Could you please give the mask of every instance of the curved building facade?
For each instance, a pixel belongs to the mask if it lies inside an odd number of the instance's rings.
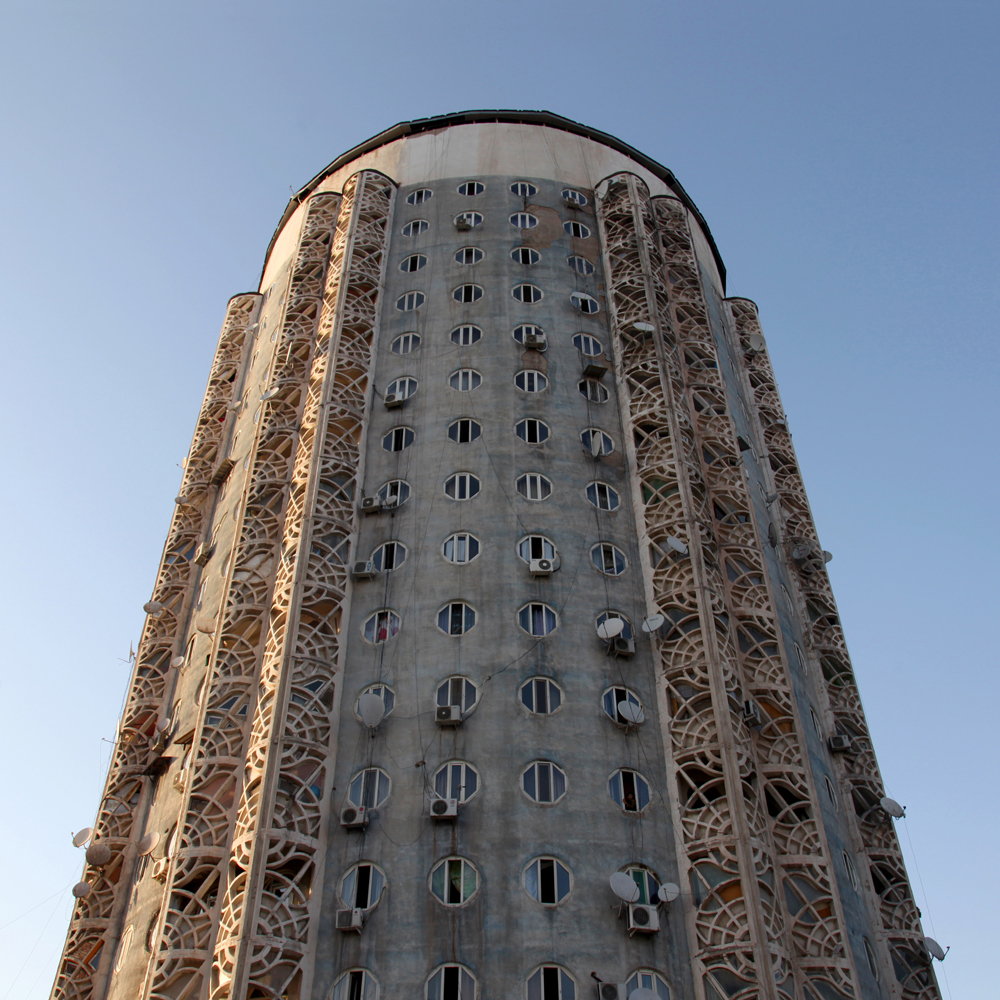
[[[116,748],[52,997],[58,1000],[582,1000],[816,1000],[938,997],[816,534],[753,302],[726,297],[724,268],[704,220],[670,171],[615,139],[547,113],[477,112],[398,125],[337,160],[293,198],[271,243],[258,290],[230,300],[151,601]]]

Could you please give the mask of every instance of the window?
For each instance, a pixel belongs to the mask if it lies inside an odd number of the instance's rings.
[[[478,888],[478,872],[470,862],[462,858],[453,857],[441,861],[433,868],[430,879],[430,888],[432,893],[438,900],[446,905],[460,905],[469,901]]]
[[[333,991],[332,1000],[378,1000],[379,994],[378,983],[368,971],[363,969],[354,969],[344,973],[337,982]]]
[[[598,570],[607,575],[616,576],[621,575],[627,567],[627,563],[624,553],[611,543],[603,542],[593,547],[591,551],[591,560]]]
[[[429,223],[425,220],[414,220],[406,224],[402,229],[402,235],[406,237],[414,237],[426,231],[429,227]]]
[[[447,964],[438,968],[428,980],[426,990],[426,1000],[476,1000],[476,980],[464,967],[454,964]]]
[[[542,392],[547,386],[547,379],[545,375],[533,370],[527,370],[517,373],[514,380],[517,387],[523,391],[531,393]]]
[[[530,635],[542,637],[547,635],[554,631],[557,626],[557,620],[555,612],[547,605],[540,603],[529,603],[520,609],[518,613],[519,626]]]
[[[406,198],[406,203],[412,205],[419,205],[425,203],[433,196],[433,192],[429,189],[420,189],[410,193]]]
[[[479,226],[483,221],[483,217],[481,213],[475,212],[464,212],[455,217],[455,223],[460,229],[473,228]]]
[[[598,380],[589,378],[583,380],[578,384],[578,388],[581,394],[585,396],[590,402],[603,403],[607,401],[609,397],[608,389]]]
[[[861,890],[860,881],[857,870],[849,854],[844,850],[843,857],[846,870],[852,887],[857,893]]]
[[[518,541],[517,552],[520,558],[526,562],[535,559],[545,559],[554,560],[556,555],[556,549],[553,543],[545,536],[537,535],[529,535]]]
[[[547,499],[551,494],[551,482],[544,476],[534,473],[528,473],[518,478],[516,482],[517,491],[525,500],[540,501]]]
[[[518,247],[511,251],[511,258],[517,263],[524,265],[535,265],[540,259],[540,255],[538,251],[532,248],[526,247]]]
[[[376,866],[370,863],[362,862],[350,869],[342,880],[340,890],[341,898],[346,906],[353,909],[370,909],[378,904],[385,884],[385,874]]]
[[[568,896],[571,886],[569,869],[556,859],[548,857],[534,859],[524,871],[524,887],[529,896],[541,904],[554,905],[559,903]]]
[[[589,228],[583,224],[577,221],[566,221],[563,226],[565,233],[570,236],[576,238],[588,238],[591,234]]]
[[[534,196],[537,192],[536,186],[528,182],[520,181],[511,184],[510,189],[511,192],[521,197],[529,197]]]
[[[587,197],[580,192],[574,189],[564,189],[561,193],[562,198],[567,201],[571,201],[580,206],[585,206],[589,203]]]
[[[527,981],[527,1000],[575,1000],[575,983],[566,971],[556,966],[543,966],[531,975]]]
[[[461,565],[470,562],[477,557],[480,551],[480,542],[475,536],[467,532],[461,532],[450,535],[443,544],[442,551],[444,558],[450,562]]]
[[[547,440],[550,435],[550,428],[543,422],[534,418],[527,418],[518,422],[515,426],[515,431],[518,437],[529,444],[539,444]]]
[[[385,716],[389,715],[394,707],[395,697],[393,690],[385,684],[379,683],[367,686],[361,694],[372,694],[379,698],[383,703]],[[357,711],[357,703],[355,709],[355,713],[360,719],[360,715]]]
[[[399,398],[406,399],[413,395],[417,390],[418,384],[416,379],[409,377],[402,377],[394,380],[387,385],[386,390],[386,394],[394,394]]]
[[[650,870],[640,865],[633,865],[624,869],[624,873],[628,875],[635,883],[639,891],[639,896],[636,902],[645,905],[655,905],[658,901],[659,884],[658,879]]]
[[[544,337],[544,332],[540,326],[529,324],[523,324],[514,328],[512,335],[517,342],[523,344],[527,336],[540,336]]]
[[[391,344],[391,351],[396,354],[401,355],[405,355],[413,352],[419,347],[421,338],[417,333],[405,333],[395,338]]]
[[[544,294],[540,288],[528,283],[523,283],[514,286],[511,295],[518,301],[528,303],[535,303],[541,301]]]
[[[812,726],[816,735],[821,737],[822,732],[818,717],[814,709],[810,707],[809,711]]]
[[[826,792],[830,802],[836,811],[839,811],[839,806],[834,787],[832,782],[828,775],[824,777]]]
[[[395,498],[397,505],[404,503],[408,498],[410,494],[410,487],[405,481],[399,480],[391,480],[381,486],[376,495],[384,501]]]
[[[422,292],[416,291],[411,291],[406,293],[397,300],[396,304],[396,308],[401,311],[410,311],[418,309],[425,301],[425,296]]]
[[[636,772],[626,769],[622,769],[613,774],[609,781],[609,795],[624,812],[637,812],[642,810],[649,804],[649,788],[647,782]]]
[[[455,301],[461,303],[472,303],[478,301],[483,295],[483,291],[482,287],[476,284],[467,283],[459,286],[453,290],[452,296]]]
[[[867,938],[863,938],[863,943],[865,954],[869,969],[873,977],[878,981],[880,977],[877,958],[871,944]]]
[[[661,975],[653,970],[638,970],[629,977],[626,983],[626,996],[630,995],[636,989],[640,988],[652,991],[662,1000],[671,1000],[670,989]]]
[[[575,308],[586,314],[595,314],[600,311],[600,306],[597,300],[591,296],[580,292],[575,292],[571,294],[571,301]]]
[[[451,338],[452,342],[460,346],[470,346],[478,342],[482,336],[482,330],[476,326],[472,325],[462,325],[451,332]]]
[[[524,683],[520,690],[521,703],[533,714],[546,715],[554,713],[561,707],[562,693],[559,687],[552,680],[545,678],[533,678]]]
[[[587,486],[586,493],[588,500],[598,509],[611,511],[617,509],[620,503],[620,498],[617,492],[606,483],[595,481]]]
[[[470,712],[475,706],[478,693],[476,685],[465,676],[454,676],[448,678],[437,688],[436,701],[438,707],[456,706],[464,713]]]
[[[456,500],[466,500],[476,496],[480,490],[480,481],[470,473],[458,473],[445,480],[444,491],[449,498]]]
[[[482,377],[480,373],[472,369],[460,369],[452,374],[449,379],[449,383],[452,388],[461,391],[470,391],[479,387],[482,381]]]
[[[522,788],[526,795],[533,801],[544,804],[551,804],[556,802],[565,794],[566,788],[565,774],[554,764],[550,762],[540,761],[531,764],[522,774]]]
[[[459,185],[457,190],[459,194],[469,196],[474,196],[483,192],[485,188],[481,182],[475,181],[468,181]]]
[[[396,541],[388,541],[379,546],[372,554],[371,559],[376,569],[381,572],[387,572],[399,568],[407,558],[407,549],[403,544]]]
[[[436,794],[443,798],[454,799],[462,803],[466,802],[474,796],[478,789],[478,773],[471,765],[463,761],[450,761],[440,767],[434,777],[434,785]],[[468,707],[473,707],[475,703],[475,686],[461,678],[457,678],[459,682],[469,685],[474,690]]]
[[[384,642],[393,637],[399,632],[400,620],[396,613],[387,609],[382,609],[374,613],[367,618],[363,627],[364,638],[370,642],[378,644]]]
[[[614,443],[611,437],[597,428],[587,428],[581,434],[581,440],[584,447],[588,452],[597,457],[611,454],[614,450]]]
[[[413,254],[403,259],[400,265],[400,270],[406,272],[414,272],[425,266],[427,262],[427,257],[422,254]]]
[[[599,615],[595,621],[595,625],[599,626],[609,619],[620,619],[623,623],[623,629],[619,634],[622,638],[629,639],[633,639],[634,633],[630,620],[626,616],[615,610],[608,610]]]
[[[609,718],[618,726],[628,726],[633,724],[633,720],[620,713],[618,706],[623,703],[637,710],[642,710],[642,705],[637,695],[629,689],[622,687],[613,687],[604,693],[602,700],[603,709]]]
[[[567,262],[570,267],[582,275],[590,275],[594,273],[595,269],[594,264],[586,258],[577,255],[573,255],[567,258]]]
[[[348,799],[353,805],[370,809],[378,808],[388,797],[391,787],[391,782],[388,774],[381,769],[376,767],[364,769],[350,781]]]
[[[467,418],[463,418],[453,422],[448,428],[448,435],[449,439],[456,443],[468,443],[479,438],[482,431],[482,426],[478,421]]]
[[[471,630],[476,624],[477,613],[472,607],[462,602],[451,602],[438,612],[438,627],[448,635],[460,636]]]
[[[414,433],[412,429],[408,427],[396,427],[385,435],[382,440],[382,446],[384,450],[391,452],[398,452],[403,450],[413,442],[414,438]]]
[[[517,228],[522,229],[529,229],[538,226],[538,218],[528,212],[513,213],[510,217],[510,223]]]
[[[456,262],[463,265],[472,265],[478,263],[483,259],[484,255],[483,251],[477,247],[470,246],[462,248],[456,252],[455,257]]]

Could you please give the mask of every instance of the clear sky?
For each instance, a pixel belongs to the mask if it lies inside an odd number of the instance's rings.
[[[6,863],[0,902],[0,1000],[40,1000],[48,994],[82,860],[69,835],[93,820],[129,671],[128,646],[137,640],[226,300],[256,287],[265,248],[290,194],[341,152],[398,121],[472,108],[547,109],[616,135],[672,168],[708,219],[728,268],[730,293],[757,301],[824,546],[888,791],[909,808],[900,834],[926,931],[953,949],[939,973],[945,998],[995,1000],[998,925],[997,574],[997,329],[999,4],[983,2],[730,2],[455,2],[111,3],[8,0],[4,5],[0,67],[0,323],[4,340],[2,529],[6,569],[0,580],[5,666],[0,682],[0,854]]]

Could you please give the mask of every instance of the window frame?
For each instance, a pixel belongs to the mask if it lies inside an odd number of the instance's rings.
[[[485,256],[485,252],[479,247],[470,245],[460,248],[455,252],[454,257],[455,262],[462,266],[474,266],[483,260]],[[473,255],[478,254],[478,257],[472,261],[459,259],[460,255],[466,255],[471,251]]]
[[[461,219],[468,223],[470,228],[476,228],[483,223],[484,217],[482,213],[472,210],[468,210],[457,214],[454,218],[453,223],[456,227]]]
[[[531,715],[546,718],[556,714],[560,711],[565,703],[565,693],[557,682],[549,676],[536,675],[523,680],[518,689],[518,701],[522,708]],[[537,696],[539,683],[545,684],[546,711],[537,711],[538,700]],[[529,692],[532,705],[528,706],[525,696],[526,688]],[[556,693],[557,704],[553,708],[553,688]]]
[[[435,794],[444,798],[455,798],[461,805],[471,801],[478,793],[482,786],[482,777],[475,766],[463,759],[456,758],[444,762],[433,772],[432,783]],[[438,786],[439,775],[445,774],[446,791],[453,791],[452,775],[445,772],[453,767],[461,767],[463,770],[460,787],[460,794],[456,796],[451,794],[442,796]],[[468,783],[468,774],[470,770],[475,777],[475,786],[472,791],[467,793]],[[477,687],[477,698],[469,709],[462,708],[463,715],[473,712],[478,702],[479,691]],[[468,682],[464,675],[461,679]]]
[[[540,855],[531,859],[522,869],[521,884],[527,895],[535,902],[542,906],[551,907],[562,905],[572,893],[574,888],[574,879],[571,867],[561,859],[552,855]],[[540,867],[536,876],[538,891],[538,895],[533,895],[529,887],[529,873],[531,869],[546,861],[551,861],[553,865],[553,883],[555,902],[542,901],[541,872]],[[559,883],[559,867],[565,872],[567,887],[565,892],[560,896]]]
[[[515,374],[514,379],[514,383],[518,391],[530,394],[535,394],[543,392],[547,390],[549,381],[547,375],[536,369],[522,369]],[[544,384],[537,388],[529,388],[525,385],[518,385],[518,378],[526,383],[532,379],[541,380]]]
[[[461,530],[456,532],[452,532],[442,543],[440,552],[443,558],[452,565],[461,566],[467,565],[479,557],[482,551],[483,547],[481,540],[476,535],[469,531],[465,530]],[[445,550],[450,542],[454,543],[460,536],[464,538],[467,553],[471,548],[473,542],[477,548],[475,554],[462,561],[451,559],[447,556]]]
[[[367,912],[376,908],[379,904],[388,886],[388,880],[384,870],[376,863],[370,860],[362,859],[352,864],[346,869],[341,877],[338,888],[338,896],[345,906],[351,909],[361,909]],[[375,901],[371,903],[371,878],[368,891],[369,901],[367,906],[359,907],[356,903],[356,893],[357,889],[356,880],[353,887],[355,899],[351,902],[345,897],[344,888],[346,882],[361,866],[366,866],[379,873],[382,881],[378,897]]]
[[[523,794],[536,805],[545,806],[552,806],[558,804],[566,795],[568,791],[568,780],[565,770],[551,760],[538,758],[532,761],[521,770],[519,777],[519,785]],[[531,782],[537,794],[541,794],[540,782],[538,776],[538,767],[546,767],[550,769],[547,780],[550,796],[555,795],[545,802],[534,796],[528,790],[525,783],[525,778],[529,772],[534,772]],[[561,779],[562,790],[556,795],[555,793]],[[555,774],[559,774],[559,779],[555,778]]]
[[[601,696],[601,706],[605,715],[616,727],[624,729],[636,725],[629,720],[622,718],[619,713],[618,707],[620,700],[624,700],[638,708],[645,713],[645,707],[638,693],[624,684],[613,684],[604,690]],[[613,701],[614,715],[608,711],[607,700],[610,694],[613,698],[617,698],[618,692],[622,692],[627,696],[623,699]]]
[[[542,301],[545,296],[544,291],[538,286],[530,282],[518,282],[511,290],[512,297],[517,301],[523,304],[537,304]],[[531,290],[527,293],[532,297],[524,298],[525,290]]]
[[[468,905],[478,892],[481,886],[481,878],[477,866],[467,858],[460,855],[449,855],[439,860],[432,865],[427,882],[429,892],[441,905],[454,909]],[[442,897],[448,895],[449,884],[453,884],[450,874],[450,864],[458,861],[461,867],[460,872],[461,893],[465,897],[456,902],[452,902]],[[474,877],[475,886],[469,895],[465,896],[466,865],[471,870]],[[434,875],[446,865],[442,878],[442,895],[438,895],[434,887]]]
[[[585,357],[598,357],[604,355],[604,349],[601,340],[593,334],[579,331],[573,335],[572,342],[574,347]],[[592,354],[584,350],[582,343],[586,338],[592,341],[598,346],[598,351]],[[579,345],[577,342],[578,338],[582,341]]]
[[[399,265],[399,270],[405,273],[414,273],[426,266],[428,259],[426,255],[421,253],[412,253],[403,258]],[[408,267],[411,262],[416,262],[416,266]]]
[[[592,261],[582,255],[576,254],[571,254],[567,259],[567,263],[570,268],[582,276],[588,276],[593,275],[596,271],[596,267]]]
[[[412,445],[415,439],[415,432],[413,428],[406,425],[400,425],[391,428],[384,434],[381,440],[382,449],[391,454],[397,454],[405,450]],[[397,448],[395,445],[397,434],[403,443]],[[386,442],[390,440],[393,446],[387,447]]]
[[[638,770],[628,767],[624,767],[614,770],[607,780],[608,795],[622,813],[632,813],[640,816],[652,803],[651,787],[649,781]],[[622,776],[627,773],[632,775],[636,794],[636,809],[628,809],[623,805],[626,793]],[[637,784],[636,779],[645,785],[646,803],[640,804],[642,793]],[[617,778],[618,784],[618,799],[611,789],[612,784]]]
[[[469,417],[459,417],[449,423],[447,430],[448,439],[457,444],[472,444],[482,436],[483,426],[477,419]],[[467,424],[468,436],[463,439],[462,434],[463,424]]]
[[[470,714],[476,709],[482,694],[481,687],[466,674],[450,674],[437,684],[434,691],[434,701],[435,707],[443,707],[454,706],[460,708],[463,716]],[[457,706],[452,700],[452,681],[462,681],[462,690],[461,701]],[[468,689],[471,685],[474,695],[472,704],[467,704],[468,698]],[[440,702],[442,690],[447,684],[448,690],[445,695],[447,699],[444,703]]]
[[[486,185],[477,180],[470,180],[460,183],[456,189],[457,193],[463,196],[473,197],[483,193],[486,189]],[[461,189],[471,186],[475,189],[471,191]]]
[[[395,337],[390,344],[390,352],[399,356],[406,356],[413,353],[420,348],[422,340],[421,336],[417,333],[413,331],[409,331]],[[396,349],[397,344],[402,345],[406,338],[411,338],[414,343],[405,351]]]
[[[463,347],[470,347],[476,344],[482,339],[483,333],[482,329],[474,324],[461,324],[451,331],[450,336],[451,341],[458,346]],[[468,344],[463,342],[463,338],[467,330],[470,339]]]
[[[584,378],[578,384],[578,389],[580,393],[588,402],[600,405],[606,403],[610,398],[610,393],[608,389],[599,379],[593,378]]]
[[[614,453],[616,449],[615,441],[611,435],[597,427],[587,427],[582,430],[580,434],[580,439],[584,448],[589,454],[593,455],[592,447],[593,437],[596,433],[602,435],[602,448],[600,457],[605,457]],[[605,449],[604,444],[610,442],[610,449]],[[590,443],[585,439],[588,435],[590,439]]]
[[[527,323],[523,324],[519,324],[512,329],[512,336],[515,341],[523,346],[524,339],[532,330],[536,335],[541,334],[545,337],[545,332],[542,327],[536,324]]]
[[[544,601],[530,601],[519,607],[517,613],[518,626],[526,634],[533,638],[545,638],[559,629],[559,614]],[[543,632],[537,633],[524,626],[521,620],[521,616],[527,610],[529,614],[529,621],[533,629],[536,614],[535,607],[541,608],[543,626],[548,623],[548,615],[551,615],[554,623],[552,627]]]
[[[373,645],[381,645],[398,635],[401,628],[401,616],[392,608],[383,607],[374,610],[367,615],[362,623],[361,632],[363,639]],[[377,638],[380,633],[379,615],[385,615],[387,620],[391,624],[393,617],[395,621],[395,630],[381,639]],[[369,622],[373,622],[372,633],[376,638],[371,638],[367,635]]]
[[[482,489],[482,484],[480,478],[473,473],[465,471],[460,471],[451,474],[444,482],[443,488],[446,497],[457,502],[465,502],[474,498],[479,495]],[[448,486],[449,482],[454,482],[456,488],[455,492],[458,493],[459,481],[465,476],[465,482],[466,496],[453,496],[448,493]],[[475,492],[471,492],[471,485],[475,483]]]
[[[564,233],[574,239],[589,239],[592,235],[592,231],[590,227],[579,221],[571,219],[564,222],[563,227]]]
[[[525,979],[525,1000],[576,1000],[578,990],[576,980],[565,967],[555,962],[545,962],[533,969]],[[544,971],[548,970],[556,970],[558,987],[555,996],[549,996],[546,991]],[[532,980],[538,977],[538,988],[532,988]],[[567,984],[571,988],[566,990]]]
[[[395,304],[397,311],[404,312],[414,312],[420,309],[426,303],[426,296],[424,292],[417,290],[410,290],[398,297]],[[409,304],[412,298],[413,305]]]
[[[405,203],[412,206],[418,206],[427,202],[433,197],[433,189],[421,188],[413,191],[405,197]]]
[[[570,294],[570,299],[574,308],[585,315],[595,315],[601,311],[600,303],[595,297],[584,292],[575,291]],[[584,303],[588,304],[586,309]]]
[[[606,576],[617,578],[623,575],[629,568],[629,562],[625,552],[612,542],[603,540],[593,545],[590,550],[591,562],[599,572]],[[607,553],[604,549],[610,549],[615,568],[615,572],[610,572],[607,568]],[[601,550],[601,563],[600,566],[595,558],[595,553]],[[622,567],[618,569],[619,562],[623,563]]]
[[[474,282],[467,282],[455,287],[452,291],[452,297],[455,302],[459,304],[466,305],[473,304],[480,301],[484,295],[484,287]]]
[[[380,992],[380,984],[371,971],[363,967],[353,967],[344,971],[336,980],[331,996],[333,1000],[354,1000],[351,977],[360,972],[362,979],[359,1000],[379,1000]]]
[[[608,608],[601,612],[595,619],[595,629],[610,618],[617,618],[623,621],[625,625],[619,636],[626,638],[635,638],[635,632],[634,627],[630,618],[616,609]]]
[[[589,198],[577,189],[567,188],[562,190],[561,195],[564,201],[572,201],[579,206],[583,207],[589,204]]]
[[[415,377],[407,375],[403,375],[395,378],[386,385],[385,394],[393,392],[400,396],[399,387],[400,382],[404,384],[407,390],[402,396],[403,399],[408,399],[415,394],[419,387],[419,382]]]
[[[376,496],[386,500],[391,495],[399,497],[401,492],[405,491],[405,496],[397,500],[397,507],[402,506],[409,498],[412,491],[410,485],[406,480],[398,479],[390,479],[382,484],[376,492]],[[398,493],[390,494],[387,488],[394,484],[401,488]],[[385,490],[385,496],[382,495]]]
[[[453,390],[461,392],[471,392],[480,387],[483,381],[482,374],[477,370],[473,368],[460,368],[452,372],[448,378],[448,384]],[[468,376],[468,381],[471,383],[475,380],[475,384],[470,384],[468,388],[464,388],[460,385],[453,384],[453,380],[457,379],[460,383],[463,376]]]
[[[457,599],[447,602],[437,610],[436,621],[439,631],[451,638],[461,638],[473,630],[479,622],[479,613],[475,607],[463,599]],[[461,608],[461,631],[455,631],[455,608]],[[447,616],[448,628],[446,629],[441,625],[442,616]],[[472,617],[472,623],[468,624],[470,613]]]
[[[384,712],[383,719],[389,716],[392,712],[395,706],[396,699],[395,692],[391,685],[381,681],[378,681],[373,683],[366,685],[355,700],[353,709],[355,717],[358,721],[362,721],[357,708],[358,702],[361,697],[366,694],[373,694],[381,700],[383,704]],[[379,688],[382,688],[382,694],[377,694],[375,690]],[[389,698],[389,703],[387,703],[386,692],[388,692]]]
[[[608,513],[614,513],[621,505],[621,495],[616,489],[606,482],[599,480],[594,480],[587,484],[585,491],[585,495],[587,499],[596,509],[604,511]],[[608,497],[608,501],[610,505],[610,495],[612,494],[617,502],[612,506],[605,507],[600,505],[596,500],[591,498],[590,492],[593,487],[595,498],[600,499],[600,488],[603,487]]]
[[[544,421],[536,417],[524,417],[514,425],[515,435],[527,445],[542,445],[552,437],[551,427]],[[530,440],[529,427],[533,423],[536,440]]]
[[[536,228],[539,223],[537,216],[523,210],[510,214],[509,219],[510,224],[521,231]],[[521,225],[521,221],[526,221],[527,225]]]
[[[445,962],[437,966],[426,979],[424,990],[424,1000],[476,1000],[478,993],[478,981],[472,972],[464,964],[457,962]],[[445,997],[444,973],[449,969],[457,969],[458,987],[454,997]],[[471,995],[466,995],[463,985],[466,978],[471,982]],[[442,977],[440,982],[432,993],[432,983],[438,976]]]
[[[392,792],[392,780],[387,771],[375,765],[371,765],[361,769],[354,773],[348,782],[346,799],[357,808],[378,809],[387,801]],[[377,778],[375,789],[371,796],[367,795],[371,786],[366,776],[374,774]],[[385,794],[378,798],[378,793],[382,786],[383,778],[387,784]],[[355,786],[360,779],[361,783],[356,801],[355,796]],[[371,803],[365,800],[370,797]]]
[[[517,264],[523,266],[533,266],[539,263],[541,259],[541,254],[536,248],[521,245],[511,249],[510,254],[511,259]],[[529,258],[527,261],[521,258],[526,254]]]
[[[406,238],[414,238],[427,231],[430,227],[429,221],[424,219],[414,219],[405,224],[401,229],[401,235]]]
[[[546,502],[553,494],[553,485],[551,480],[542,473],[534,472],[524,472],[515,479],[515,489],[519,496],[529,502]],[[529,495],[532,485],[547,488],[548,492],[543,496],[533,497]],[[525,491],[522,491],[520,484],[523,480],[525,484]],[[538,481],[533,483],[532,479]],[[542,492],[541,487],[538,492]]]
[[[662,1000],[672,1000],[673,994],[664,974],[652,968],[644,967],[634,970],[626,979],[626,990],[627,994],[631,993],[630,985],[635,978],[637,984],[635,988],[642,988],[651,989]],[[653,987],[644,987],[640,978],[644,976],[652,977]],[[665,993],[657,987],[657,980],[664,987]]]
[[[548,536],[538,533],[533,532],[523,536],[518,540],[515,546],[515,550],[519,558],[528,565],[533,558],[546,559],[554,561],[558,558],[558,550],[555,544]],[[544,552],[546,546],[552,549],[551,555],[543,554],[539,556],[531,556],[525,557],[521,551],[523,546],[536,540],[540,541]]]
[[[538,190],[536,185],[527,181],[515,181],[508,187],[511,193],[518,197],[532,197],[536,195]],[[528,189],[525,191],[515,189],[522,186]]]
[[[395,539],[388,539],[377,546],[370,555],[369,559],[373,564],[378,572],[393,572],[401,567],[406,560],[409,554],[407,547],[401,542]],[[393,562],[393,566],[383,569],[380,565],[376,565],[376,556],[383,551],[389,545],[394,546]],[[379,562],[385,562],[384,554],[379,557]],[[399,550],[402,550],[402,558],[399,558]]]

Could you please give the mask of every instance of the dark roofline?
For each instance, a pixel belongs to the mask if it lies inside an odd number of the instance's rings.
[[[696,218],[710,245],[725,291],[726,269],[707,223],[695,204],[670,170],[644,154],[613,136],[547,111],[489,110],[477,110],[425,118],[399,123],[367,140],[338,157],[298,191],[289,202],[268,247],[264,265],[265,269],[278,235],[296,209],[318,186],[326,177],[368,152],[406,136],[458,125],[489,122],[540,125],[566,131],[605,145],[635,161],[667,184]]]

